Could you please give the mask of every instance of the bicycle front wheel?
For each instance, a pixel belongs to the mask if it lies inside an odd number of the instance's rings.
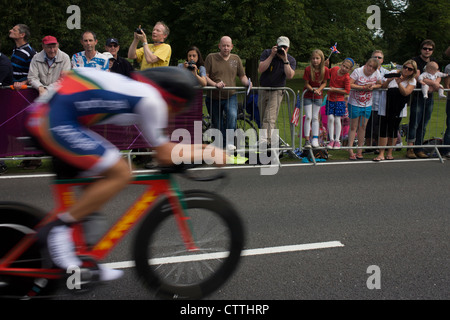
[[[224,199],[215,194],[201,191],[192,191],[184,193],[186,206],[185,213],[187,219],[188,231],[194,240],[195,248],[188,248],[182,237],[184,230],[180,232],[178,222],[167,199],[161,202],[146,218],[137,233],[135,245],[135,258],[138,275],[143,279],[145,284],[161,298],[168,299],[197,299],[202,298],[213,292],[226,282],[235,270],[238,264],[244,241],[244,233],[242,224],[238,215],[231,205]]]

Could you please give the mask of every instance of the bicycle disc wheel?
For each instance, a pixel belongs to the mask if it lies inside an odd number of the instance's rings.
[[[226,200],[214,194],[201,191],[192,191],[184,193],[187,209],[185,210],[190,232],[197,248],[189,251],[182,239],[173,213],[167,199],[163,201],[147,216],[137,233],[134,246],[137,272],[151,290],[155,292],[158,297],[166,299],[200,299],[210,294],[226,282],[238,265],[244,241],[244,233],[242,224],[236,212]]]
[[[34,228],[44,215],[41,211],[32,207],[23,204],[10,202],[0,202],[0,260],[27,234],[34,233]],[[48,294],[53,290],[55,281],[46,279],[21,276],[5,275],[0,274],[0,298],[30,298],[37,295]],[[43,261],[38,244],[34,243],[16,260],[9,266],[12,268],[38,268],[43,267]]]

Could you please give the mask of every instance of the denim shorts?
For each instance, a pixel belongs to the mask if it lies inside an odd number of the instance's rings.
[[[320,99],[316,99],[304,98],[303,103],[304,106],[313,105],[317,107],[323,106],[322,105],[322,100]]]
[[[326,115],[332,115],[336,116],[341,117],[345,116],[346,108],[346,106],[345,101],[327,101],[326,110]]]
[[[364,117],[362,118],[368,119],[370,118],[372,109],[372,106],[364,107],[360,107],[349,104],[348,103],[349,117],[350,119],[354,119],[360,117]]]

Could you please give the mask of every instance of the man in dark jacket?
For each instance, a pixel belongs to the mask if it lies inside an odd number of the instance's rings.
[[[118,53],[120,49],[119,41],[115,38],[109,38],[106,42],[106,44],[105,49],[113,55],[113,64],[111,68],[110,69],[111,72],[114,72],[122,74],[126,76],[130,76],[130,72],[133,71],[133,68],[129,61],[124,58],[118,56]]]

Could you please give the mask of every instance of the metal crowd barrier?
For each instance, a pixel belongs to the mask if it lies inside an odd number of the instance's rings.
[[[246,87],[226,87],[220,90],[220,94],[220,95],[227,96],[226,92],[230,90],[236,91],[239,106],[244,108],[244,112],[255,118],[258,108],[259,99],[254,99],[256,94],[263,90],[283,90],[284,92],[276,126],[279,132],[280,145],[276,148],[278,152],[288,151],[294,155],[298,154],[297,150],[303,152],[303,122],[304,114],[303,110],[304,92],[300,95],[297,92],[297,98],[294,91],[288,87],[279,88],[263,87],[253,87],[248,93]],[[409,146],[405,144],[401,146],[381,146],[365,145],[361,147],[355,146],[342,146],[342,149],[377,149],[381,148],[385,149],[392,148],[434,148],[437,156],[442,162],[443,160],[438,148],[450,148],[450,145],[437,144],[431,145]],[[446,116],[445,107],[446,103],[446,99],[441,98],[435,99],[433,113],[438,112],[436,121],[438,124],[440,115]],[[430,139],[441,138],[446,129],[444,120],[444,127],[440,127],[436,124],[435,132],[426,131],[426,136],[423,141]],[[49,157],[37,157],[29,153],[22,156],[12,156],[2,157],[0,152],[0,160],[44,159]],[[127,150],[123,149],[124,155],[131,164],[133,155],[149,155],[154,154],[151,152],[135,152],[131,149]],[[300,105],[299,125],[296,126],[290,122],[296,106]],[[214,87],[203,87],[203,97],[211,96],[213,91],[219,90]],[[203,99],[204,107],[203,113],[207,113],[208,106]],[[408,117],[403,119],[409,119],[411,100],[408,104]],[[250,110],[245,110],[248,106],[251,97],[253,99],[250,103]],[[259,124],[259,119],[253,118],[254,122]],[[330,89],[325,87],[323,95]],[[446,94],[450,94],[449,89],[445,89]],[[385,91],[388,89],[376,89],[379,91]],[[247,146],[245,152],[253,146]],[[311,151],[312,158],[315,162],[314,156]],[[431,121],[427,124],[429,129]],[[420,91],[420,89],[415,89],[415,91]],[[372,131],[372,135],[377,134]],[[3,102],[0,102],[3,107]]]
[[[446,107],[447,99],[438,97],[439,98],[434,97],[434,104],[432,114],[437,112],[435,130],[433,133],[426,129],[426,134],[423,138],[423,142],[434,140],[435,144],[409,145],[406,138],[406,144],[392,146],[364,145],[360,147],[356,145],[350,146],[341,146],[342,150],[355,149],[401,149],[430,148],[434,149],[435,155],[442,163],[443,161],[442,155],[440,153],[439,148],[450,148],[450,145],[444,145],[442,139],[446,129],[445,120],[443,123],[443,128],[438,127],[440,113],[442,113],[445,118],[446,116]],[[408,122],[400,124],[400,129],[403,127],[408,126],[409,122],[410,111],[412,98],[412,94],[411,93],[409,102],[407,104],[407,116],[401,118]],[[299,139],[299,149],[301,153],[303,149],[303,121],[299,121],[299,131],[298,135]],[[300,119],[303,119],[304,101],[304,96],[307,91],[303,91],[301,98],[301,108]],[[371,131],[370,136],[372,140],[375,137],[379,137],[379,132],[375,132]],[[372,91],[387,91],[387,89],[376,89]],[[445,93],[450,94],[450,89],[444,89]],[[326,92],[331,88],[326,87],[323,91]],[[421,91],[421,89],[414,89],[415,93]],[[431,122],[431,118],[427,125],[429,129]],[[408,134],[407,131],[403,133],[407,138]],[[314,161],[314,156],[311,151],[311,156]],[[437,144],[438,140],[442,142],[442,144]],[[424,118],[422,118],[422,126],[424,122]],[[326,149],[323,145],[320,149]],[[366,135],[362,138],[366,139]],[[362,89],[357,91],[363,91]],[[379,121],[379,116],[378,117],[378,123]],[[323,96],[325,96],[324,92]]]
[[[219,91],[219,99],[228,97],[227,91],[235,91],[238,100],[239,112],[243,112],[258,125],[258,129],[261,129],[261,116],[259,113],[259,93],[264,90],[274,91],[275,90],[283,90],[283,97],[276,122],[276,129],[278,129],[278,136],[274,138],[279,139],[278,147],[276,148],[278,152],[286,151],[293,152],[295,149],[295,127],[291,122],[291,118],[295,108],[296,98],[295,92],[289,87],[252,87],[249,92],[246,87],[226,87],[222,89],[218,89],[214,87],[207,86],[203,88],[205,98],[209,97],[212,98],[213,91]],[[255,150],[258,146],[248,146],[243,150],[236,150],[239,151],[247,151]],[[209,113],[211,106],[208,106],[205,99],[205,108],[204,112]]]

